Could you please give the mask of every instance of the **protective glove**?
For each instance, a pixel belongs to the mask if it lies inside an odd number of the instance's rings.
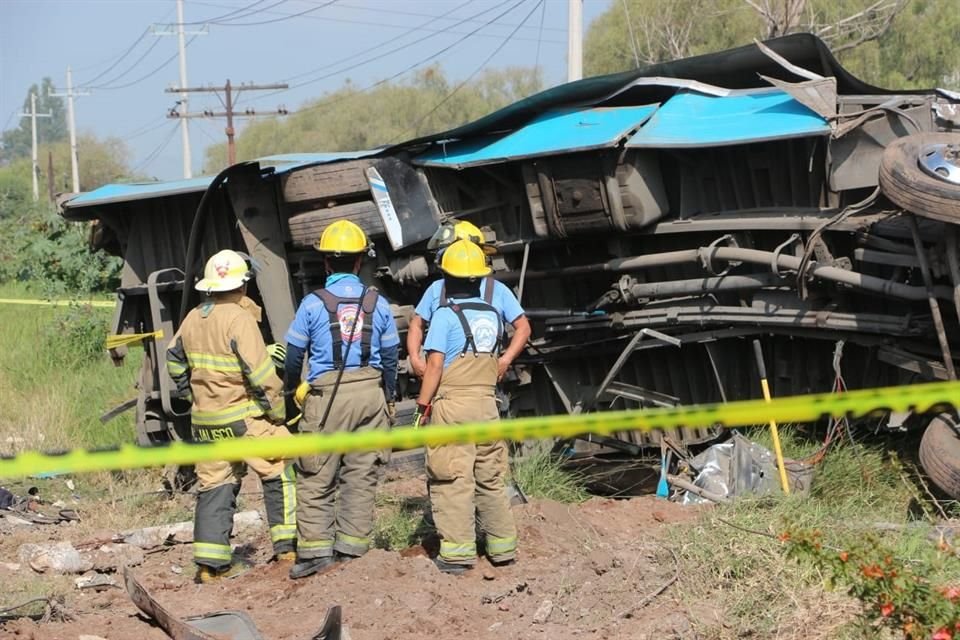
[[[391,425],[392,426],[396,424],[396,407],[394,402],[387,402],[386,405],[387,414]]]
[[[310,393],[311,387],[309,382],[303,381],[298,386],[294,394],[294,400],[297,406],[301,408],[304,406],[305,400]]]
[[[418,428],[429,424],[429,419],[432,409],[432,404],[423,404],[417,403],[416,411],[413,416],[413,427]]]
[[[284,345],[280,343],[273,343],[266,346],[266,349],[268,354],[277,368],[282,370],[284,368],[286,355],[286,350]]]

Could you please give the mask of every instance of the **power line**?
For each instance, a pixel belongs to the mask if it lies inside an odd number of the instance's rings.
[[[10,122],[19,109],[20,108],[15,108],[10,114],[6,120],[2,130],[0,130],[0,133],[7,131]]]
[[[90,89],[109,89],[111,85],[127,75],[141,63],[153,50],[159,43],[160,39],[155,39],[154,41],[140,57],[124,71],[117,76],[107,81],[103,85],[97,86],[90,86],[90,82],[83,85]]]
[[[91,86],[96,82],[113,70],[129,56],[136,47],[152,31],[149,25],[132,44],[110,65],[93,78],[80,85],[95,89],[110,88],[103,86]],[[215,17],[205,21],[200,21],[183,24],[199,24],[214,23],[232,16],[243,18],[255,15],[257,11],[241,16],[235,15],[244,12],[267,0],[257,0],[246,6]],[[140,56],[127,70],[110,80],[104,82],[103,85],[111,85],[131,72],[139,63],[143,61],[158,44],[160,40],[155,40],[145,53]],[[271,6],[277,6],[288,0],[282,0]],[[164,16],[165,20],[170,14],[169,13]],[[89,68],[99,66],[92,64]]]
[[[138,173],[144,169],[158,157],[166,148],[174,138],[179,127],[175,126],[170,129],[170,132],[166,138],[140,163],[131,170],[131,174],[135,174]]]
[[[356,92],[332,101],[321,103],[299,110],[303,113],[323,107],[329,107],[367,92],[377,87],[392,81],[420,66],[441,56],[453,48],[467,40],[475,34],[511,12],[523,4],[527,0],[521,0],[491,20],[478,27],[464,37],[432,54],[410,65],[389,77],[371,84]]]
[[[295,89],[327,79],[331,77],[345,73],[375,61],[379,60],[410,47],[420,43],[415,42],[399,46],[377,55],[355,63],[339,70],[328,73],[321,76],[292,85],[291,88]],[[451,48],[465,41],[478,31],[487,27],[501,17],[508,14],[527,0],[521,0],[507,10],[500,14],[493,20],[487,22],[462,38],[427,59],[427,61],[447,51]],[[495,10],[511,2],[513,0],[503,0],[502,2],[464,19],[459,20],[456,25],[462,24],[475,18]],[[413,68],[422,64],[417,63]]]
[[[401,25],[377,21],[368,21],[326,16],[305,15],[304,18],[320,21],[328,22],[369,26],[394,29],[408,29],[407,25]],[[436,34],[465,35],[466,31],[456,31],[445,28],[430,29],[422,26],[419,30]],[[202,0],[195,0],[192,4],[214,7],[225,8],[230,6],[219,3]],[[566,40],[543,39],[543,43],[554,44],[566,44]],[[518,36],[515,40],[534,42],[537,38]],[[479,34],[479,37],[494,38],[502,37],[496,34]],[[278,15],[292,15],[274,11],[268,11],[263,12]],[[500,26],[507,26],[496,23]]]
[[[124,89],[135,85],[153,76],[162,70],[177,58],[180,53],[176,52],[157,67],[146,74],[137,79],[125,84],[116,86],[107,86],[93,87],[100,90],[115,90]],[[195,34],[190,40],[188,40],[184,48],[188,47],[197,37]]]
[[[414,33],[435,20],[430,20],[406,31],[388,40],[314,69],[286,78],[285,82],[329,69],[349,60],[353,60],[360,56],[374,51]],[[294,85],[294,89],[350,70],[349,66],[348,68],[322,77]],[[407,47],[422,43],[423,39],[391,50],[381,56],[372,58],[371,61],[390,55]],[[467,0],[437,17],[443,18],[470,4],[472,0]],[[263,99],[289,90],[283,90],[270,93],[254,98],[253,101]],[[506,4],[511,0],[505,0],[493,8]],[[439,33],[446,33],[442,31],[435,31],[429,38]]]
[[[378,4],[375,8],[340,3],[339,7],[346,9],[350,9],[362,11],[372,11],[381,14],[391,14],[418,17],[440,18],[442,16],[435,16],[428,13],[424,13],[408,11],[402,11],[394,9],[388,9]],[[554,27],[546,27],[546,30],[566,33],[566,28]],[[517,25],[505,23],[501,23],[501,26],[510,27],[518,26]]]
[[[156,130],[168,124],[168,120],[166,118],[162,118],[158,121],[154,120],[134,130],[130,133],[119,137],[123,140],[128,141],[140,137]]]
[[[410,47],[420,44],[425,41],[422,39],[417,41],[405,44],[347,67],[310,80],[295,84],[291,88],[296,89],[349,71],[368,63],[376,61]],[[373,51],[414,32],[422,27],[415,27],[401,34],[392,39],[312,70],[298,74],[285,80],[301,77],[328,69],[348,60],[353,60],[362,55]],[[497,4],[455,24],[458,24],[508,4],[511,0],[504,0]],[[469,0],[459,5],[440,16],[444,17],[471,3]],[[255,100],[263,99],[286,91],[286,90],[269,93],[253,99]],[[433,37],[438,33],[446,33],[442,31],[438,31],[427,38]]]
[[[78,71],[85,71],[96,68],[106,63],[116,57],[117,59],[109,67],[93,78],[88,81],[80,85],[92,84],[108,73],[123,61],[146,36],[150,30],[149,25],[140,36],[128,47],[119,55],[114,54],[97,63],[80,68]],[[161,20],[166,20],[174,11],[169,11],[162,16]]]
[[[267,10],[278,5],[282,4],[288,0],[281,0],[266,8],[257,10],[243,16],[236,16],[236,14],[245,12],[267,0],[257,0],[250,4],[222,15],[200,21],[191,21],[182,23],[183,26],[191,26],[209,24],[234,16],[238,18],[248,17]],[[168,26],[181,26],[181,23],[173,23]],[[229,5],[220,5],[219,8],[229,8]],[[196,3],[200,5],[205,3]]]
[[[120,64],[149,33],[151,28],[147,27],[133,43],[109,66],[99,74],[93,78],[81,84],[83,86],[90,85],[106,75]]]
[[[236,18],[246,18],[269,9],[269,8],[278,6],[288,0],[281,0],[270,6],[265,9],[259,9],[248,14],[240,16],[237,16],[236,14],[245,12],[267,0],[256,0],[256,1],[244,7],[220,16],[204,21],[207,23],[215,23],[233,16]],[[184,25],[199,24],[205,24],[195,22],[193,23],[184,23]]]
[[[542,8],[541,12],[538,35],[537,45],[534,68],[536,70],[539,66],[539,61],[544,27],[544,23],[546,8],[546,2],[541,3]]]
[[[227,27],[238,26],[244,27],[247,26],[258,26],[276,23],[299,17],[304,16],[336,3],[339,0],[328,0],[323,4],[303,11],[298,13],[288,14],[278,18],[253,22],[238,23],[236,22],[211,22],[209,23]]]
[[[414,124],[411,130],[414,133],[425,120],[439,109],[444,104],[447,102],[478,74],[510,41],[515,34],[520,30],[539,8],[544,5],[545,0],[539,0],[524,18],[520,24],[516,26],[512,32],[501,42],[471,74],[461,82]]]
[[[352,54],[339,59],[312,70],[298,74],[285,79],[288,82],[335,66],[343,62],[354,59],[359,56],[374,51],[414,33],[421,30],[428,25],[453,13],[470,4],[474,0],[464,0],[466,1],[454,7],[446,12],[410,29],[374,46]],[[443,33],[441,30],[434,33]]]

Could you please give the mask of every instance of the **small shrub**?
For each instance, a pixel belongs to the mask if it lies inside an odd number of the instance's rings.
[[[542,451],[514,460],[512,467],[512,479],[527,496],[549,499],[564,503],[579,503],[585,501],[589,496],[585,488],[585,479],[582,474],[565,470],[563,466],[563,459]]]
[[[0,282],[29,282],[34,287],[51,296],[114,290],[118,286],[122,260],[99,251],[91,251],[87,242],[85,225],[67,222],[45,208],[33,205],[20,215],[0,221],[0,229],[5,239],[4,247],[0,251]]]
[[[424,506],[423,501],[398,499],[378,498],[386,502],[378,509],[372,537],[374,547],[394,551],[401,550],[420,543],[427,532],[428,528],[423,519]]]
[[[948,561],[957,562],[954,548],[942,541],[938,547],[941,556],[931,559],[905,561],[895,555],[896,551],[871,534],[857,539],[838,549],[824,545],[819,530],[788,530],[779,537],[785,545],[788,557],[811,563],[824,575],[828,583],[846,586],[849,594],[858,599],[863,607],[864,622],[871,626],[891,629],[907,640],[948,640],[960,636],[960,584],[934,584],[929,577],[934,571],[934,564],[941,565]]]
[[[108,326],[105,316],[92,307],[78,304],[69,307],[55,316],[45,328],[43,337],[44,343],[44,353],[51,363],[65,367],[74,367],[81,366],[104,356]]]

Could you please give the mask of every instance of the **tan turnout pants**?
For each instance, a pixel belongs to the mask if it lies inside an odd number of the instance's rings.
[[[298,539],[297,550],[299,559],[309,559],[333,555],[334,551],[358,557],[368,550],[374,522],[375,495],[378,479],[377,465],[387,463],[390,451],[343,453],[300,457],[297,461],[297,525]],[[311,383],[311,391],[306,400],[300,425],[300,432],[311,433],[359,432],[390,427],[381,380],[381,372],[371,367],[345,371],[325,425],[321,430],[320,423],[330,401],[337,372],[327,372]],[[339,501],[336,495],[339,484]]]
[[[255,457],[239,462],[215,461],[196,463],[195,468],[198,479],[198,495],[194,525],[194,558],[196,563],[213,567],[221,567],[231,564],[232,554],[229,537],[233,527],[233,516],[236,510],[236,500],[242,479],[249,467],[260,477],[274,553],[293,551],[296,537],[296,490],[292,466],[282,459],[269,460]],[[244,420],[246,430],[242,438],[269,438],[290,436],[283,425],[275,425],[262,417],[249,417]],[[194,426],[194,438],[201,441],[212,429],[222,433],[223,428]]]
[[[517,534],[505,482],[508,466],[508,450],[504,441],[480,444],[445,445],[427,448],[427,469],[434,520],[441,538],[440,557],[448,563],[471,565],[477,561],[476,517],[485,536],[486,555],[494,562],[503,562],[513,559],[516,553]],[[497,420],[499,416],[495,398],[495,387],[497,376],[497,358],[483,353],[477,357],[469,353],[455,361],[443,371],[440,385],[433,404],[431,428],[440,428],[446,424]]]

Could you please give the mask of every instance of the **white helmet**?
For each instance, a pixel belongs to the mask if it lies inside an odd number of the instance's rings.
[[[214,255],[207,261],[204,272],[204,278],[195,284],[195,290],[208,294],[233,291],[240,288],[253,277],[253,273],[242,256],[237,252],[230,250],[222,250]]]

